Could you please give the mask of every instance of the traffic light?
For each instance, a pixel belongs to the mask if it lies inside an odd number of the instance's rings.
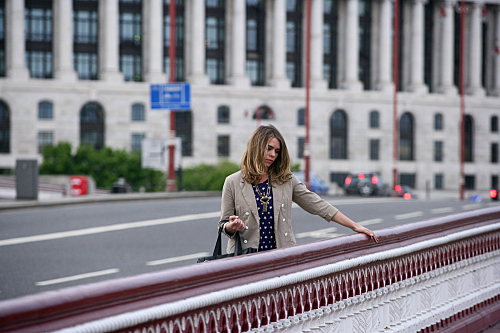
[[[492,200],[493,200],[497,201],[498,199],[498,191],[495,189],[491,189],[489,193]]]

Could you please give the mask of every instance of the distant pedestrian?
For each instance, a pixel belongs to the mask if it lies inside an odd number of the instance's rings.
[[[357,224],[315,193],[308,190],[290,171],[290,159],[284,138],[273,125],[259,127],[253,134],[248,142],[246,150],[243,155],[240,166],[241,170],[227,177],[225,181],[222,193],[221,216],[219,226],[224,225],[223,231],[229,238],[227,253],[234,252],[234,234],[239,231],[243,249],[254,248],[263,251],[295,245],[296,243],[291,224],[292,201],[309,213],[320,216],[327,221],[332,221],[349,228],[358,233],[362,233],[378,242],[378,238],[374,232]]]

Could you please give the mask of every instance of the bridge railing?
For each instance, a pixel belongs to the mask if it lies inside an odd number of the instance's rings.
[[[271,332],[285,331],[304,332],[315,330],[319,332],[417,332],[436,331],[453,332],[468,326],[469,331],[478,331],[500,317],[500,206],[448,216],[377,231],[380,241],[378,245],[357,234],[272,251],[188,266],[169,270],[43,293],[0,302],[0,331],[11,332],[162,332],[166,333],[229,332],[237,333],[250,331]]]

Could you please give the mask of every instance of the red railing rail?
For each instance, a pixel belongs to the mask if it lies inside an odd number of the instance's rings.
[[[358,234],[330,239],[273,251],[166,270],[158,272],[36,294],[0,302],[0,332],[38,332],[53,331],[167,304],[171,304],[203,295],[225,291],[240,286],[281,277],[319,267],[399,248],[417,243],[484,226],[493,225],[500,222],[500,206],[452,215],[377,231],[380,241],[377,245]],[[500,249],[500,231],[471,237],[460,241],[393,259],[370,263],[355,269],[351,268],[320,279],[313,277],[308,281],[278,287],[265,293],[259,290],[258,295],[244,295],[215,304],[204,305],[161,318],[155,316],[140,325],[133,323],[132,327],[119,327],[116,331],[132,331],[158,326],[162,332],[176,333],[215,332],[242,332],[256,328],[343,300],[372,291],[415,276],[430,272],[465,259]]]

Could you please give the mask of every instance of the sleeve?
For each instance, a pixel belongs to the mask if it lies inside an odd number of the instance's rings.
[[[230,181],[229,177],[227,177],[224,183],[222,192],[221,211],[221,216],[220,220],[218,224],[218,228],[229,221],[230,216],[234,215],[235,209],[235,193],[233,185],[233,182]],[[222,232],[230,238],[234,238],[235,234],[230,234],[226,232],[225,227]]]
[[[338,209],[323,199],[315,193],[308,190],[306,186],[301,182],[293,175],[291,180],[293,189],[292,201],[296,203],[303,209],[309,213],[314,215],[318,215],[327,221],[330,222],[333,217],[338,211]]]

